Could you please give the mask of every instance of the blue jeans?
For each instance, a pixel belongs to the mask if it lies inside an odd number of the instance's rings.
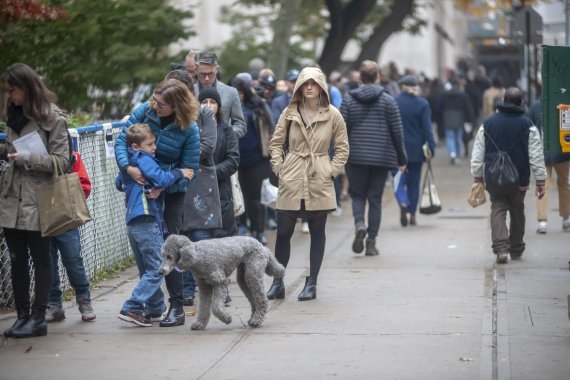
[[[183,272],[183,295],[185,299],[190,298],[194,298],[196,286],[196,282],[190,270]],[[189,237],[193,242],[212,239],[210,231],[212,230],[195,230],[190,232]]]
[[[51,238],[50,247],[50,255],[52,260],[54,279],[48,300],[49,305],[60,308],[62,307],[62,295],[58,264],[58,250],[60,253],[62,263],[67,273],[71,285],[75,291],[76,298],[76,302],[85,301],[90,301],[89,282],[86,275],[83,260],[81,253],[80,233],[78,227],[60,235]]]
[[[389,170],[385,167],[364,165],[359,165],[347,163],[345,167],[347,176],[349,181],[349,193],[352,199],[353,218],[355,224],[364,223],[364,218],[366,206],[368,200],[368,223],[367,234],[369,239],[375,239],[379,231],[381,220],[381,205],[382,197]]]
[[[409,162],[407,165],[407,174],[405,177],[406,190],[408,195],[409,203],[407,208],[407,212],[415,216],[417,209],[419,200],[420,190],[420,185],[422,169],[423,162]]]
[[[162,314],[166,308],[164,301],[164,295],[161,289],[161,285],[164,277],[158,272],[162,261],[161,248],[164,241],[161,227],[157,222],[155,218],[151,216],[141,216],[132,220],[127,226],[127,233],[139,271],[140,279],[133,290],[130,298],[122,305],[122,310],[134,312],[147,312],[153,315]]]
[[[454,129],[446,128],[445,131],[445,135],[446,143],[449,155],[453,158],[457,158],[461,157],[462,137],[462,127],[458,129]]]

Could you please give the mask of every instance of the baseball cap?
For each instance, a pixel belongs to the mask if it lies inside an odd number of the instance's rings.
[[[266,85],[270,87],[275,88],[276,81],[274,76],[270,75],[266,76],[263,76],[259,78],[259,83]]]
[[[296,81],[300,73],[299,70],[294,69],[287,71],[287,72],[285,76],[285,80],[290,81]]]

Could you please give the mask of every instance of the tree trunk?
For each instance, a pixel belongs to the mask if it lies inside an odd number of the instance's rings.
[[[301,0],[282,0],[278,18],[276,19],[275,24],[271,53],[268,59],[268,65],[274,72],[277,78],[283,78],[287,67],[290,45],[289,40],[296,21],[299,10],[300,10]]]
[[[375,4],[377,0],[351,0],[344,8],[341,0],[325,0],[325,2],[330,14],[330,28],[318,63],[327,75],[339,66],[345,46],[354,34],[357,28],[364,20]]]
[[[412,13],[414,6],[414,0],[400,0],[398,1],[394,1],[391,6],[391,11],[388,17],[384,19],[384,21],[376,26],[371,36],[362,46],[361,51],[356,61],[351,64],[352,68],[357,68],[360,63],[364,60],[369,60],[378,61],[380,50],[387,39],[394,33],[403,30],[403,21],[408,15]]]

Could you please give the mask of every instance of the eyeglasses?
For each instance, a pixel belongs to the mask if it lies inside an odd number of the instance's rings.
[[[217,75],[216,74],[215,72],[212,72],[208,73],[200,73],[198,74],[199,78],[204,79],[208,78],[213,78]]]
[[[168,107],[172,107],[171,105],[164,103],[160,102],[156,97],[154,94],[152,97],[153,100],[160,109],[163,109]]]

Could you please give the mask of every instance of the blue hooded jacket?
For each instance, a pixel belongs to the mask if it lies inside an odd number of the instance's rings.
[[[141,185],[135,181],[127,174],[121,171],[116,178],[116,186],[118,190],[126,193],[126,222],[127,224],[137,217],[144,215],[154,216],[158,223],[162,226],[163,216],[162,204],[164,196],[162,192],[160,197],[154,200],[146,198],[145,193],[145,189],[162,189],[170,187],[183,177],[182,171],[178,169],[167,171],[162,170],[157,160],[151,155],[142,151],[129,148],[128,153],[130,166],[138,167],[146,181],[146,185]]]

